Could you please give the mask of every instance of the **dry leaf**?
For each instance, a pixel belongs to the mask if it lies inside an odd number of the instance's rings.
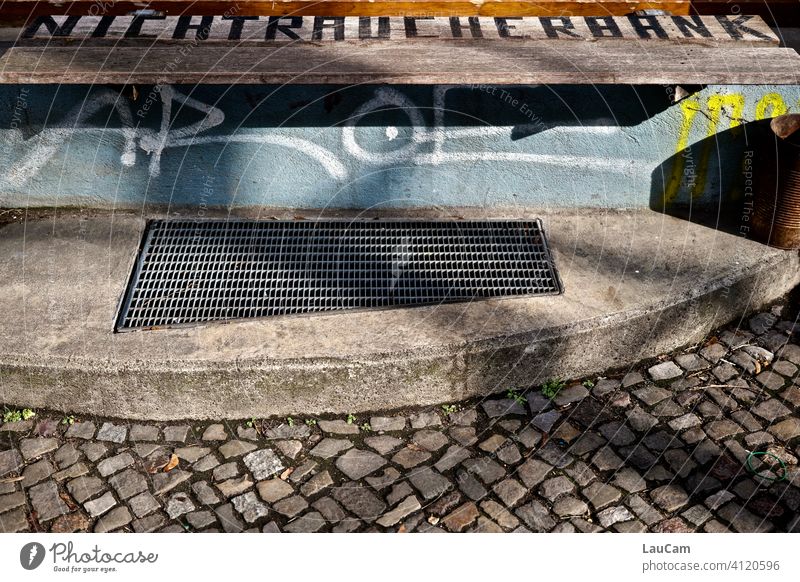
[[[170,462],[170,457],[165,455],[161,455],[153,459],[147,459],[143,465],[146,472],[153,474],[158,472]]]
[[[138,91],[135,86],[132,86],[132,99],[133,101],[137,101],[138,99]]]
[[[761,365],[759,361],[757,359],[754,364],[755,369],[754,371],[754,375],[758,375],[761,371]]]
[[[74,510],[78,507],[75,503],[67,493],[61,492],[59,496],[65,503],[70,510]]]
[[[406,528],[404,524],[401,524],[398,529],[397,532],[398,533],[406,533]]]
[[[288,468],[280,475],[280,479],[286,481],[290,475],[291,475],[294,470],[293,466]]]
[[[177,455],[176,454],[172,454],[169,461],[164,468],[164,472],[166,472],[170,471],[176,467],[177,467],[179,463],[179,459]]]

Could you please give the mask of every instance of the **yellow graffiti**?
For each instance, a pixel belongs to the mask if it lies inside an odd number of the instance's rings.
[[[761,120],[776,117],[787,113],[788,109],[781,95],[775,92],[766,94],[757,102],[755,110],[755,120]]]
[[[686,99],[680,103],[680,107],[682,118],[679,126],[674,161],[669,179],[665,185],[664,194],[664,204],[668,205],[676,199],[684,186],[689,190],[692,199],[701,197],[705,190],[711,155],[717,146],[714,136],[720,131],[739,128],[744,122],[745,97],[742,93],[710,94],[704,105],[696,98]],[[790,108],[780,94],[771,92],[761,96],[755,104],[754,116],[756,120],[766,119],[787,113]],[[699,112],[707,121],[705,134],[698,160],[694,160],[689,145],[690,136]],[[729,120],[726,128],[723,116]]]
[[[683,178],[685,163],[683,152],[688,146],[691,129],[696,115],[700,108],[699,103],[694,99],[686,99],[680,102],[680,106],[682,114],[682,120],[679,129],[676,153],[670,177],[665,186],[664,199],[664,204],[667,205],[672,202],[679,192]]]
[[[715,136],[721,128],[719,128],[721,115],[724,111],[730,120],[729,128],[733,129],[739,127],[743,121],[743,117],[745,100],[743,94],[727,94],[721,95],[715,94],[709,96],[707,104],[709,120],[705,139],[702,145],[702,149],[696,170],[693,187],[691,192],[692,200],[700,197],[704,194],[711,154],[716,145],[716,140],[708,139]]]
[[[741,92],[709,95],[704,108],[696,97],[680,101],[681,117],[671,174],[664,186],[664,204],[668,205],[675,201],[684,186],[690,191],[692,199],[702,196],[705,191],[709,162],[717,141],[712,139],[718,132],[729,128],[734,130],[748,120],[744,119],[745,97]],[[773,92],[763,94],[755,104],[755,120],[769,119],[789,112],[792,108],[787,105],[782,95]],[[689,148],[689,140],[698,112],[708,121],[699,159],[695,161]],[[730,120],[727,128],[720,121],[723,115]],[[800,98],[796,105],[800,109]]]

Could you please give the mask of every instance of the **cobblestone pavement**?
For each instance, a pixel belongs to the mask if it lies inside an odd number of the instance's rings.
[[[100,419],[77,419],[70,426],[60,417],[42,412],[27,421],[10,422],[0,426],[0,531],[171,531],[409,531],[502,531],[737,532],[800,531],[800,410],[800,352],[793,322],[782,320],[780,306],[749,319],[749,331],[726,330],[679,355],[648,362],[624,375],[567,385],[551,400],[539,388],[473,403],[354,418],[175,424],[126,422]],[[769,454],[750,457],[756,476],[745,467],[750,451],[768,452],[784,462],[785,472]]]

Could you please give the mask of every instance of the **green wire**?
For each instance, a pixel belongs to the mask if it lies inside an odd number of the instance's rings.
[[[764,451],[753,451],[748,454],[746,461],[746,467],[753,475],[770,482],[780,482],[786,479],[787,475],[787,467],[785,462],[777,456],[775,454]],[[774,459],[779,463],[782,475],[774,477],[770,477],[762,474],[756,471],[751,464],[752,458],[758,456],[768,456]]]

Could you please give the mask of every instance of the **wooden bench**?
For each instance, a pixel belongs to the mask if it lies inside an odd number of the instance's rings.
[[[454,16],[470,15],[479,16],[621,16],[643,10],[659,10],[677,15],[752,14],[761,16],[771,24],[796,25],[800,20],[800,13],[796,0],[745,0],[734,3],[729,0],[450,0],[151,0],[145,2],[138,0],[3,0],[1,19],[27,19],[33,16],[65,14],[84,15],[128,15],[143,8],[169,15],[197,14],[202,15],[226,14],[234,7],[237,14],[250,16],[289,15],[371,16],[421,15]]]
[[[486,2],[479,5],[481,13],[493,6],[507,16],[475,16],[467,17],[281,16],[277,8],[271,16],[256,16],[252,11],[267,4],[197,0],[204,10],[228,8],[222,15],[177,16],[149,13],[134,16],[96,15],[49,15],[30,18],[24,28],[4,30],[5,48],[0,60],[0,83],[91,83],[326,84],[663,84],[800,84],[800,55],[791,48],[779,46],[779,39],[759,16],[710,16],[664,15],[521,17],[523,2]],[[354,1],[348,10],[369,12],[369,2]],[[88,4],[78,1],[62,5],[65,11],[87,8]],[[38,9],[40,4],[19,0],[11,4]],[[151,5],[167,7],[176,3],[166,0]],[[325,11],[337,3],[324,3]],[[122,10],[116,1],[112,10]]]

